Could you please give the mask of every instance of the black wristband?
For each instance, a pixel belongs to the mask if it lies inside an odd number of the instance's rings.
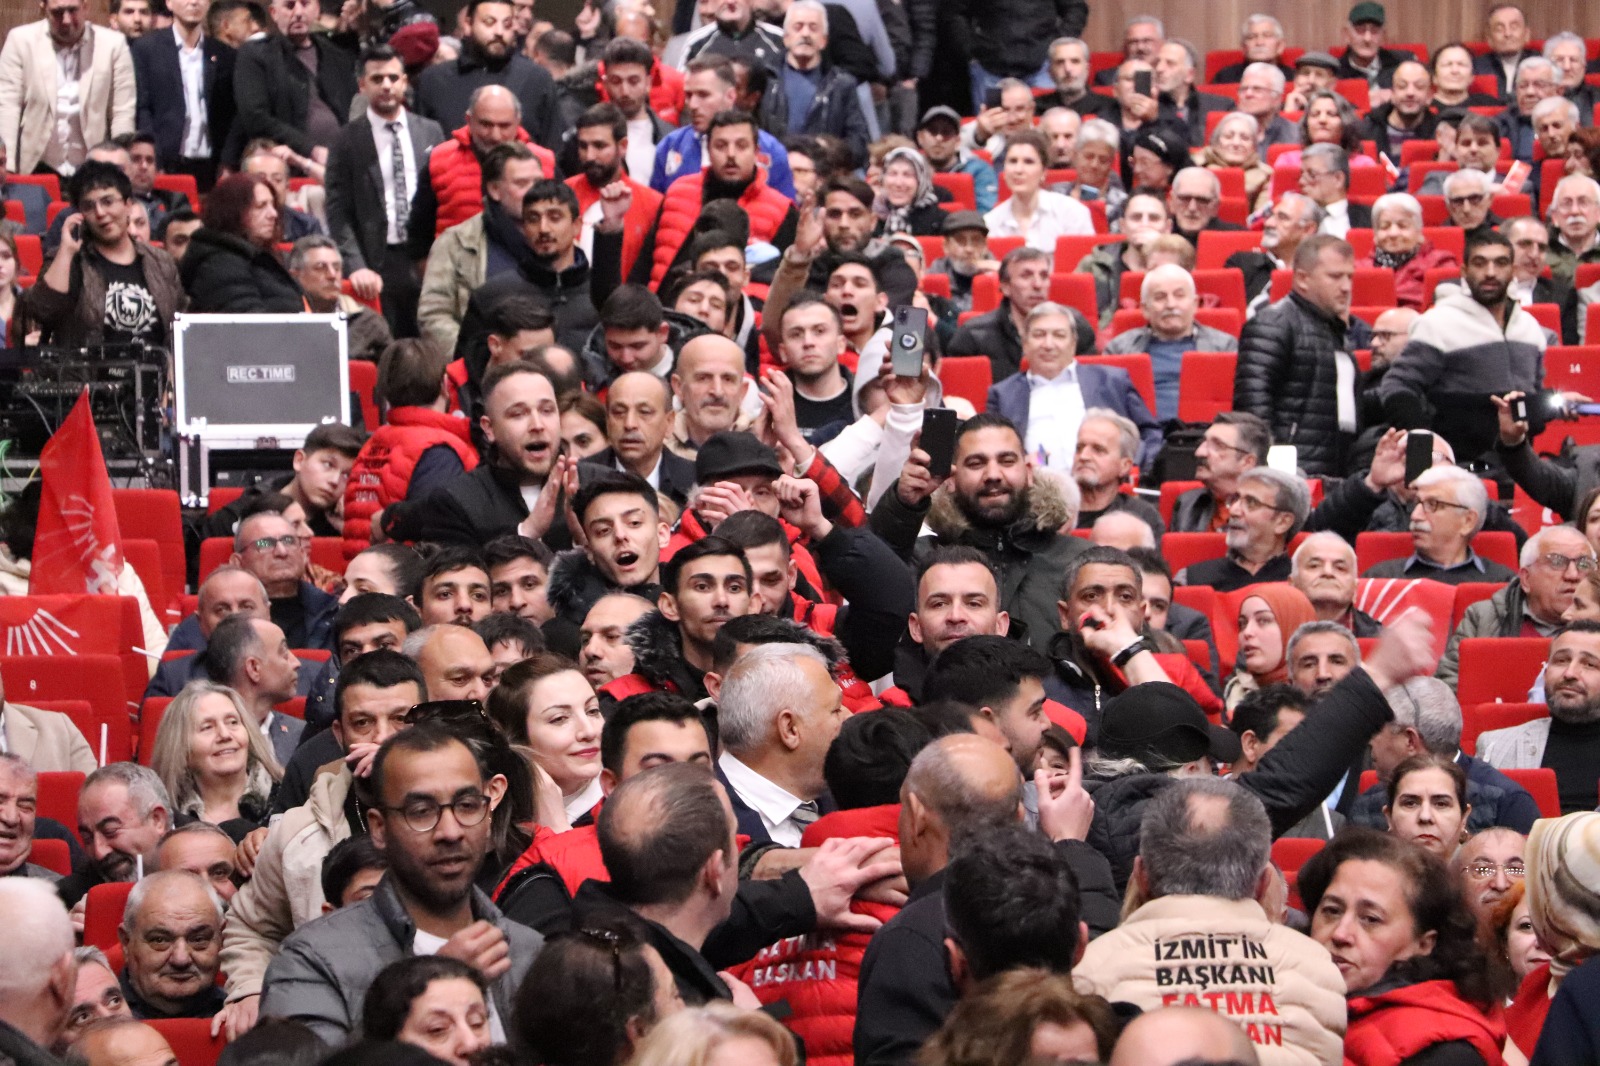
[[[1119,669],[1123,668],[1133,657],[1143,651],[1153,651],[1153,646],[1147,638],[1142,636],[1111,658],[1112,665]]]

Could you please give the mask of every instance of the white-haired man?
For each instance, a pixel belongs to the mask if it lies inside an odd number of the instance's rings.
[[[1472,582],[1506,582],[1515,576],[1507,566],[1477,555],[1470,541],[1482,528],[1490,504],[1481,478],[1453,464],[1431,467],[1413,482],[1416,498],[1410,517],[1410,529],[1414,550],[1409,558],[1387,560],[1367,569],[1364,577],[1426,579],[1454,585]]]
[[[74,1001],[76,970],[73,927],[65,908],[48,883],[34,878],[0,878],[0,910],[7,918],[0,926],[0,957],[7,961],[0,969],[0,1057],[19,1066],[43,1066],[56,1061],[49,1052],[65,1030]]]
[[[1193,43],[1177,38],[1163,42],[1152,62],[1154,69],[1154,83],[1158,93],[1161,120],[1187,130],[1191,144],[1201,144],[1206,142],[1207,114],[1232,111],[1234,102],[1225,97],[1199,91],[1195,88],[1196,70],[1202,60]]]
[[[1533,216],[1524,216],[1503,221],[1498,229],[1511,240],[1513,251],[1513,278],[1507,295],[1523,307],[1536,303],[1563,303],[1567,292],[1565,285],[1545,276],[1545,272],[1549,266],[1547,255],[1551,245],[1550,231],[1542,220]]]
[[[1310,601],[1319,621],[1335,622],[1362,638],[1377,636],[1382,630],[1381,623],[1354,605],[1357,582],[1357,562],[1355,552],[1350,543],[1336,533],[1321,530],[1308,535],[1292,555],[1289,579]]]
[[[1107,354],[1144,352],[1149,354],[1155,379],[1157,420],[1165,424],[1177,418],[1181,364],[1185,352],[1237,352],[1238,342],[1232,335],[1196,322],[1199,299],[1193,276],[1178,264],[1164,264],[1147,271],[1141,283],[1140,297],[1147,324],[1118,334],[1104,346]]]
[[[1241,251],[1231,253],[1223,265],[1242,271],[1248,305],[1247,314],[1252,314],[1271,302],[1271,279],[1273,271],[1290,268],[1300,243],[1318,232],[1326,214],[1315,200],[1298,192],[1284,192],[1269,211],[1263,224],[1259,252]]]
[[[1108,514],[1129,513],[1150,527],[1152,538],[1158,538],[1165,529],[1159,511],[1148,502],[1131,493],[1122,492],[1121,488],[1136,468],[1141,444],[1139,428],[1129,419],[1107,408],[1089,408],[1080,424],[1072,471],[1073,479],[1079,488],[1081,501],[1076,528],[1093,530],[1098,519]]]
[[[1241,27],[1240,46],[1244,54],[1243,61],[1223,67],[1209,80],[1214,84],[1239,84],[1248,64],[1259,62],[1276,65],[1290,79],[1295,72],[1281,61],[1287,40],[1281,22],[1271,15],[1257,12],[1248,16]]]
[[[1552,277],[1570,286],[1574,283],[1577,266],[1584,263],[1600,262],[1600,185],[1594,178],[1583,175],[1571,174],[1561,179],[1555,188],[1549,212],[1554,236],[1546,253]]]
[[[1299,142],[1299,130],[1281,114],[1287,78],[1281,68],[1271,63],[1251,63],[1244,71],[1239,82],[1238,109],[1254,117],[1259,125],[1258,150],[1264,156],[1268,147],[1275,144],[1294,144]]]
[[[1468,234],[1493,229],[1500,221],[1492,212],[1494,190],[1493,177],[1486,172],[1468,167],[1452,172],[1445,177],[1441,187],[1450,224],[1457,226]]]
[[[1539,55],[1523,60],[1516,69],[1512,105],[1499,113],[1494,119],[1503,137],[1511,142],[1512,157],[1519,161],[1531,163],[1536,139],[1533,123],[1533,113],[1539,102],[1560,94],[1560,77],[1553,64]]]
[[[1600,103],[1600,91],[1585,82],[1588,69],[1587,45],[1583,38],[1568,30],[1546,37],[1542,55],[1551,62],[1558,72],[1562,93],[1577,105],[1581,114],[1592,115],[1595,106]]]
[[[1309,488],[1303,478],[1270,467],[1258,466],[1239,474],[1236,491],[1227,504],[1228,518],[1224,528],[1227,551],[1223,557],[1192,564],[1175,576],[1177,584],[1208,585],[1220,592],[1232,591],[1255,584],[1288,580],[1291,564],[1286,551],[1288,542],[1304,524],[1309,512]]]
[[[1569,140],[1580,124],[1580,112],[1576,104],[1561,94],[1540,100],[1535,106],[1532,115],[1534,133],[1546,159],[1564,159],[1567,154]]]
[[[1239,231],[1244,228],[1236,223],[1227,222],[1218,217],[1222,193],[1220,180],[1214,172],[1204,167],[1186,167],[1174,176],[1168,192],[1167,203],[1173,222],[1173,232],[1182,236],[1192,244],[1197,244],[1201,231]]]
[[[771,81],[762,103],[762,118],[773,128],[791,135],[826,134],[843,140],[856,160],[865,160],[869,133],[857,92],[857,78],[826,60],[830,35],[827,9],[817,0],[795,0],[783,17],[784,63],[777,77]]]
[[[1518,575],[1492,597],[1469,606],[1448,642],[1435,676],[1453,687],[1459,674],[1459,645],[1462,639],[1478,637],[1553,636],[1563,628],[1578,586],[1596,567],[1596,551],[1581,532],[1570,526],[1551,526],[1540,530],[1527,539],[1520,554]]]
[[[804,829],[824,811],[819,800],[829,803],[822,763],[848,712],[842,707],[839,687],[830,674],[825,657],[808,645],[770,644],[754,648],[735,661],[722,682],[717,705],[723,751],[716,768],[728,790],[740,831],[755,842],[771,842],[798,848]]]

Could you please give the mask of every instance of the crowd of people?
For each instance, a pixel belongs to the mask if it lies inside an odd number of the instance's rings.
[[[1337,48],[1293,52],[1273,16],[1245,20],[1239,62],[1217,65],[1147,15],[1127,20],[1120,63],[1093,61],[1083,0],[938,10],[929,2],[705,0],[661,16],[644,0],[592,4],[558,28],[523,0],[468,0],[448,26],[413,0],[116,0],[102,23],[78,0],[48,0],[0,46],[0,310],[8,345],[167,347],[179,312],[343,315],[352,358],[376,362],[378,425],[319,425],[280,473],[200,517],[192,539],[230,542],[225,563],[194,574],[197,606],[168,633],[149,609],[137,761],[103,762],[68,713],[0,700],[0,1062],[197,1066],[169,1024],[188,1021],[225,1042],[217,1066],[686,1066],[1354,1063],[1358,1066],[1566,1066],[1600,1059],[1600,453],[1561,437],[1591,398],[1550,373],[1551,347],[1585,343],[1600,295],[1600,63],[1580,36],[1492,2],[1480,42],[1387,48],[1384,5],[1355,3]],[[0,514],[0,588],[25,594],[41,504],[36,485]],[[1517,700],[1485,716],[1462,681],[1513,642],[1541,660],[1500,686]],[[1184,418],[1194,356],[1232,360],[1232,402],[1203,423]],[[72,808],[45,805],[64,772],[84,775]],[[1364,560],[1370,533],[1402,535],[1397,557]],[[318,537],[342,545],[342,569],[311,561]],[[1389,298],[1353,309],[1357,273]]]

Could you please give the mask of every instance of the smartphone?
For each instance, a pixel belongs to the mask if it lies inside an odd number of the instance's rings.
[[[893,374],[902,377],[919,377],[923,371],[925,338],[928,322],[928,312],[921,308],[907,305],[895,308],[893,314],[893,328],[891,341]]]
[[[1506,177],[1501,186],[1501,193],[1505,195],[1513,195],[1519,193],[1531,173],[1531,166],[1527,163],[1517,160],[1508,169]]]
[[[1525,396],[1520,396],[1510,402],[1512,417],[1514,421],[1526,423],[1529,417],[1528,403]]]
[[[1002,90],[997,86],[988,88],[985,92],[984,101],[984,105],[986,109],[990,109],[999,108],[1002,104]]]
[[[1139,71],[1134,73],[1134,90],[1137,94],[1149,97],[1154,95],[1153,88],[1153,73],[1149,71]]]
[[[1573,411],[1574,415],[1591,416],[1600,414],[1600,404],[1591,403],[1585,404],[1578,404],[1574,406]]]
[[[1268,448],[1267,465],[1272,468],[1290,474],[1298,474],[1297,457],[1297,448],[1292,445],[1275,445]]]
[[[81,220],[70,223],[71,239],[76,242],[82,242],[82,234],[83,224]]]
[[[1405,484],[1409,485],[1433,466],[1434,434],[1429,431],[1413,430],[1408,432],[1406,441]]]
[[[956,410],[940,407],[925,409],[919,447],[930,456],[928,467],[930,475],[935,478],[947,477],[951,470],[958,421]]]

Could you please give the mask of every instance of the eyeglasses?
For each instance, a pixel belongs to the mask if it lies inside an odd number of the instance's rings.
[[[611,956],[614,982],[614,991],[620,993],[622,989],[621,954],[621,938],[615,931],[602,929],[582,928],[578,932],[583,936],[599,942],[609,947]]]
[[[1398,337],[1408,336],[1408,334],[1401,331],[1385,330],[1373,330],[1370,334],[1371,338],[1374,342],[1385,343]]]
[[[299,546],[301,542],[299,536],[295,534],[287,534],[279,537],[264,537],[255,539],[249,542],[249,546],[261,552],[268,552],[277,547],[282,547],[286,549],[291,549]]]
[[[432,799],[422,798],[413,799],[398,807],[381,806],[381,810],[400,814],[412,831],[419,833],[429,832],[437,827],[445,810],[452,811],[458,824],[465,828],[476,826],[482,822],[491,807],[489,797],[481,792],[474,792],[458,796],[455,800],[442,804]]]
[[[1436,515],[1443,509],[1460,509],[1466,511],[1473,510],[1468,506],[1436,498],[1419,498],[1416,505],[1429,515]]]
[[[438,721],[446,723],[459,722],[490,721],[488,713],[479,700],[435,700],[413,705],[405,714],[402,720],[407,725],[412,726],[431,721]]]
[[[1242,456],[1255,454],[1249,450],[1225,443],[1220,440],[1210,436],[1204,436],[1202,443],[1214,450],[1220,449],[1235,452]]]
[[[1249,513],[1263,509],[1287,513],[1288,509],[1279,507],[1248,494],[1236,493],[1226,498],[1224,505],[1231,509],[1236,503],[1244,513]]]
[[[1489,197],[1484,192],[1448,197],[1447,204],[1452,207],[1473,206],[1481,205]]]
[[[1172,198],[1177,202],[1187,206],[1211,206],[1217,202],[1216,198],[1208,195],[1181,195],[1173,192]]]
[[[1508,879],[1515,880],[1525,879],[1526,871],[1522,863],[1509,863],[1504,865],[1481,861],[1473,863],[1466,871],[1476,880],[1485,881],[1492,879],[1498,873],[1503,871]]]
[[[1555,572],[1565,572],[1569,567],[1575,567],[1581,575],[1594,571],[1597,561],[1592,557],[1587,556],[1579,557],[1569,557],[1558,553],[1550,552],[1540,556],[1539,561],[1549,569]]]

